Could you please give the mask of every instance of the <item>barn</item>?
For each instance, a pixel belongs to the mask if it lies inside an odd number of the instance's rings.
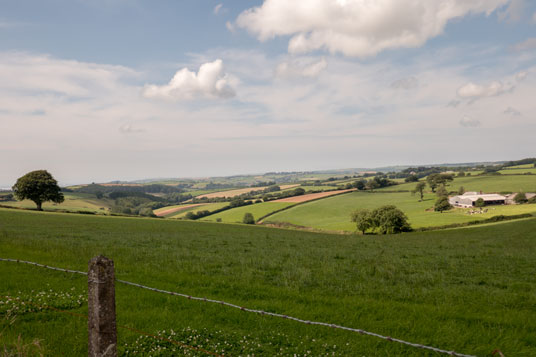
[[[484,201],[485,205],[499,205],[506,204],[506,197],[498,194],[485,194],[474,192],[467,192],[462,195],[455,196],[448,198],[451,205],[459,207],[476,207],[476,201],[481,197]]]

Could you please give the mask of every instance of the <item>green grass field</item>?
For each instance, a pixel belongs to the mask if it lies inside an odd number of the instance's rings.
[[[448,189],[456,192],[461,185],[467,191],[500,192],[517,192],[521,191],[526,192],[536,192],[536,175],[491,175],[489,176],[476,176],[456,177],[453,181],[449,183]],[[414,189],[417,183],[406,183],[401,185],[391,186],[380,190],[406,190],[410,191]]]
[[[48,202],[43,203],[42,210],[49,211],[61,210],[77,212],[78,211],[86,211],[104,213],[108,212],[113,203],[113,200],[103,199],[97,199],[94,194],[76,193],[64,193],[64,197],[65,199],[63,203],[59,204]],[[24,208],[35,208],[36,206],[34,202],[29,200],[24,200],[22,201],[15,201],[1,202],[2,205]]]
[[[220,218],[222,222],[231,223],[241,223],[243,219],[245,213],[249,212],[253,215],[256,220],[270,213],[280,209],[294,205],[296,203],[284,202],[264,202],[251,205],[239,207],[228,210],[212,215],[206,217],[201,219],[203,221],[215,221]]]
[[[460,223],[489,218],[496,215],[514,215],[524,213],[536,213],[536,205],[514,205],[486,207],[489,212],[481,214],[469,215],[467,209],[455,209],[441,213],[427,210],[433,207],[437,197],[433,194],[426,194],[423,201],[419,202],[418,197],[406,192],[398,193],[385,193],[353,192],[353,193],[327,198],[296,206],[267,217],[265,221],[270,222],[282,222],[300,226],[332,231],[355,231],[355,224],[350,221],[350,213],[357,209],[373,209],[385,205],[394,205],[403,211],[408,217],[412,228],[439,226],[456,223]]]
[[[536,219],[476,228],[386,236],[332,235],[249,226],[166,220],[73,215],[0,209],[0,256],[28,260],[59,267],[87,270],[87,261],[95,255],[103,254],[114,259],[117,278],[194,295],[225,300],[239,305],[282,313],[307,319],[331,322],[468,354],[487,355],[498,348],[507,356],[536,356]],[[117,323],[152,333],[173,330],[186,341],[194,341],[211,351],[225,349],[225,355],[297,355],[436,356],[413,348],[367,336],[324,327],[307,325],[147,291],[116,283]],[[83,298],[87,284],[86,278],[13,263],[0,262],[0,319],[1,343],[9,345],[20,335],[27,344],[38,337],[46,356],[77,356],[87,354],[87,323],[85,319],[53,311],[25,312],[23,304],[13,324],[6,322],[5,306],[10,304],[5,296],[18,297],[29,302],[42,292],[48,304],[77,313],[87,313],[87,306]],[[120,352],[131,350],[139,334],[120,328],[118,334]],[[138,347],[138,355],[156,345],[155,340]]]
[[[504,175],[522,175],[526,173],[536,174],[536,168],[518,168],[514,169],[507,169],[501,170],[498,172]]]
[[[534,168],[535,166],[535,164],[521,164],[523,165],[518,165],[506,167],[506,169],[519,169]]]

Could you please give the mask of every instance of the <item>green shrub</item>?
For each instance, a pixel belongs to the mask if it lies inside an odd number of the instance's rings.
[[[434,208],[435,211],[438,212],[437,211],[441,213],[444,211],[449,210],[452,208],[452,205],[450,204],[447,196],[440,196],[435,203]]]
[[[520,192],[518,193],[517,193],[513,200],[518,204],[526,203],[528,201],[526,196],[525,193],[521,192]]]
[[[243,223],[246,224],[254,224],[255,222],[254,218],[252,214],[248,212],[247,211],[244,215],[243,219]]]

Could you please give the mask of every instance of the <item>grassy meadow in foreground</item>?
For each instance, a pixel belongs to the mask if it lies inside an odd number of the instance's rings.
[[[498,348],[507,356],[536,356],[536,219],[475,228],[384,236],[330,235],[252,226],[151,219],[108,217],[29,212],[0,209],[0,257],[24,259],[60,267],[87,270],[87,261],[95,255],[103,254],[114,259],[118,278],[193,295],[221,299],[240,305],[359,328],[441,348],[476,355],[489,355]],[[305,355],[431,355],[421,350],[353,333],[252,314],[116,284],[118,323],[152,333],[172,329],[190,343],[231,355]],[[87,323],[85,319],[49,311],[20,313],[13,325],[8,325],[0,308],[2,343],[9,343],[21,335],[27,343],[39,337],[46,355],[86,355]],[[50,304],[75,312],[85,313],[88,305],[75,297],[85,293],[86,278],[13,263],[0,262],[0,295],[18,297],[26,301],[43,291]],[[133,350],[138,334],[119,328],[119,351]]]
[[[408,217],[410,223],[413,228],[448,225],[454,223],[460,223],[484,219],[499,215],[515,215],[525,213],[536,213],[536,204],[496,206],[486,207],[488,213],[468,215],[469,209],[463,209],[457,208],[441,213],[432,210],[437,196],[429,193],[424,195],[424,200],[420,203],[418,195],[413,195],[407,192],[395,193],[387,193],[353,192],[296,206],[267,217],[265,221],[270,222],[283,222],[301,226],[334,231],[356,231],[355,224],[350,221],[350,213],[357,209],[373,209],[385,205],[393,204],[404,212]]]

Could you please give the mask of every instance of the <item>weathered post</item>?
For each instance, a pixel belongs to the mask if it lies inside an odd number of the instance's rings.
[[[89,263],[88,282],[88,357],[117,357],[117,352],[116,310],[115,309],[115,278],[113,261],[103,256],[99,256],[91,259]]]

